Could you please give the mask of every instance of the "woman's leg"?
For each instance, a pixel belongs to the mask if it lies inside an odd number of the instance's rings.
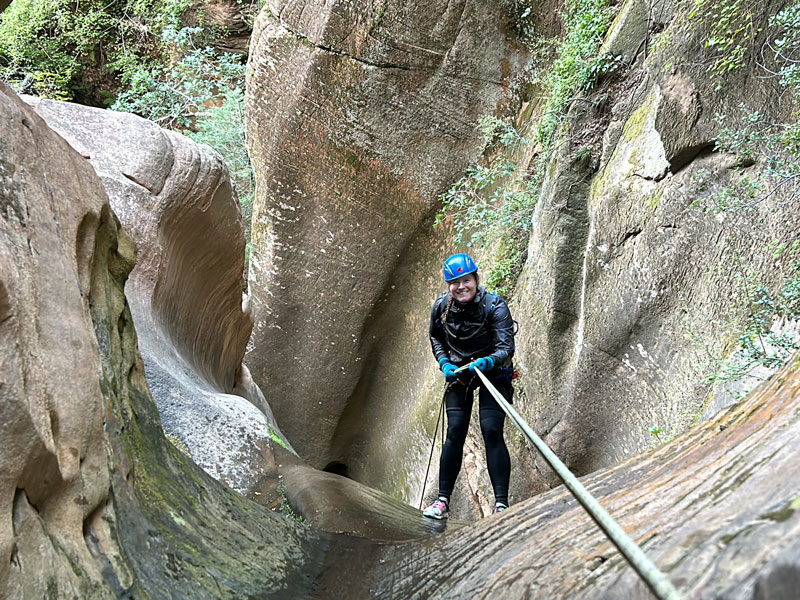
[[[495,497],[495,501],[508,506],[508,494],[510,475],[510,457],[504,439],[503,433],[505,414],[489,392],[481,385],[479,396],[480,425],[486,448],[487,466]],[[505,398],[510,401],[514,390],[508,386],[495,380],[490,380]]]
[[[441,452],[439,475],[439,496],[449,500],[462,464],[463,448],[469,425],[473,401],[473,388],[459,382],[455,382],[450,385],[445,395],[445,403],[447,418],[447,435]]]

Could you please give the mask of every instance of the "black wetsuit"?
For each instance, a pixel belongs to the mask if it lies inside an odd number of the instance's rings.
[[[495,366],[486,373],[488,379],[508,401],[512,403],[511,362],[514,352],[514,324],[507,305],[504,299],[479,287],[475,298],[465,305],[452,300],[445,324],[442,323],[442,316],[450,299],[450,293],[442,294],[435,302],[432,309],[429,332],[433,352],[438,362],[444,358],[459,367],[481,357],[492,357]],[[496,500],[508,504],[508,490],[510,475],[510,458],[503,436],[505,414],[475,374],[465,370],[460,373],[459,380],[448,385],[444,398],[448,422],[446,439],[441,453],[439,477],[439,495],[449,499],[462,463],[463,447],[467,434],[473,403],[474,389],[479,388],[479,414],[480,426],[486,447],[487,465]]]

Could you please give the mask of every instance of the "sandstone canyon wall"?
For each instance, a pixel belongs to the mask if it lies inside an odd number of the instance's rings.
[[[253,323],[243,304],[244,233],[241,218],[224,163],[212,150],[136,116],[65,103],[31,98],[27,99],[51,127],[78,149],[100,175],[114,210],[137,246],[137,261],[125,287],[137,330],[149,387],[156,400],[166,430],[183,443],[196,463],[240,492],[267,503],[276,502],[276,472],[270,448],[273,436],[281,436],[269,407],[242,360]]]
[[[721,56],[707,41],[715,32],[719,7],[705,2],[689,18],[685,3],[666,1],[654,3],[622,2],[601,51],[619,57],[619,71],[568,106],[533,219],[527,257],[512,309],[522,325],[518,343],[520,410],[574,470],[584,474],[613,464],[681,432],[730,401],[707,384],[717,359],[731,354],[746,310],[747,276],[775,290],[797,256],[788,252],[776,257],[773,249],[792,247],[799,237],[793,188],[771,193],[764,160],[746,166],[745,176],[761,181],[766,199],[746,211],[719,213],[710,204],[742,177],[737,156],[714,150],[722,113],[732,122],[743,123],[754,108],[776,123],[789,119],[793,102],[764,62],[769,43],[779,32],[769,21],[787,2],[761,4],[752,14],[736,13],[748,33],[742,65],[721,75],[711,70]],[[414,85],[401,102],[384,69],[394,63],[384,56],[381,34],[396,35],[391,19],[364,16],[349,38],[339,31],[347,10],[331,7],[325,17],[291,3],[270,6],[257,29],[250,71],[250,142],[260,179],[251,280],[257,322],[250,353],[257,375],[271,387],[287,390],[276,402],[277,416],[298,433],[289,437],[315,466],[328,466],[417,504],[441,392],[441,378],[429,356],[426,332],[429,304],[441,288],[438,262],[454,249],[449,231],[432,231],[429,206],[377,186],[369,198],[379,214],[353,209],[377,167],[405,164],[404,175],[418,173],[422,165],[438,164],[438,178],[424,177],[428,199],[473,156],[452,154],[439,165],[441,137],[434,128],[424,133],[425,114],[408,114],[422,88]],[[519,436],[508,433],[514,464],[512,496],[516,501],[558,483]],[[459,512],[477,516],[491,500],[478,433],[468,441]],[[489,87],[476,90],[473,107],[460,114],[487,112]],[[503,65],[495,41],[474,56]],[[534,130],[542,109],[535,106],[521,120],[521,126]],[[403,127],[416,127],[411,148],[396,137]],[[443,63],[447,67],[469,30],[462,29]],[[446,123],[454,133],[467,128],[461,121]],[[453,134],[474,145],[468,133]],[[424,27],[416,46],[425,47]],[[542,149],[523,149],[532,157]]]
[[[651,597],[649,593],[563,488],[525,499],[553,479],[515,439],[515,506],[501,516],[438,532],[413,509],[345,478],[312,470],[287,454],[281,458],[289,494],[310,522],[308,526],[269,511],[216,482],[164,438],[150,383],[167,425],[185,410],[199,410],[198,420],[239,400],[254,411],[262,396],[235,396],[249,321],[241,305],[242,227],[215,156],[134,118],[46,102],[33,102],[60,135],[6,87],[0,85],[0,116],[6,128],[0,142],[0,365],[0,596],[79,598],[332,598]],[[778,191],[748,213],[716,215],[704,209],[703,196],[736,178],[735,157],[713,150],[717,111],[746,116],[742,101],[779,118],[792,108],[752,63],[721,86],[708,76],[707,29],[682,17],[681,4],[625,2],[606,43],[631,65],[605,89],[607,101],[577,107],[568,115],[545,182],[514,309],[523,326],[517,359],[523,374],[517,406],[578,473],[599,469],[584,481],[685,595],[700,598],[791,598],[800,583],[798,356],[745,401],[654,450],[626,459],[652,443],[645,430],[653,424],[676,436],[713,407],[697,336],[714,348],[731,348],[733,332],[715,323],[737,303],[736,251],[766,277],[780,278],[787,261],[768,249],[798,239],[795,197]],[[441,388],[424,336],[430,303],[439,286],[439,260],[449,249],[446,232],[430,230],[435,193],[477,154],[473,117],[507,97],[505,84],[469,77],[477,104],[462,103],[444,131],[400,129],[436,104],[405,100],[381,115],[393,134],[379,144],[355,109],[383,107],[366,101],[390,71],[425,86],[437,83],[436,69],[381,59],[381,52],[407,54],[419,61],[431,54],[397,33],[404,9],[387,5],[349,13],[345,5],[289,5],[263,14],[257,41],[269,47],[252,62],[251,142],[263,185],[251,286],[259,285],[259,324],[250,352],[293,433],[288,436],[318,467],[337,461],[355,477],[415,502]],[[467,455],[462,514],[480,515],[479,443]],[[768,16],[787,3],[770,2],[754,8],[752,48],[764,48]],[[201,465],[215,419],[186,438]],[[488,41],[498,30],[480,18],[488,65],[504,54]],[[217,458],[236,462],[240,430],[219,427],[233,451]],[[667,36],[644,57],[639,41],[663,28]],[[270,465],[269,429],[262,430],[256,458]],[[365,95],[336,94],[339,77]],[[453,22],[445,18],[425,23],[438,35]],[[275,67],[277,89],[257,74]],[[763,166],[754,160],[747,173],[761,179]]]
[[[257,380],[283,392],[273,406],[294,445],[317,467],[327,466],[417,504],[441,392],[441,377],[430,358],[426,335],[429,304],[440,290],[439,261],[453,250],[450,232],[430,229],[435,196],[476,154],[478,142],[467,126],[509,100],[504,87],[480,86],[469,96],[431,87],[440,73],[479,84],[493,68],[509,82],[520,72],[521,60],[502,61],[514,48],[509,28],[486,22],[479,9],[466,3],[456,39],[442,46],[441,55],[404,53],[403,48],[436,48],[426,27],[414,25],[415,42],[394,21],[396,7],[374,12],[366,3],[356,19],[343,7],[275,3],[264,12],[256,29],[249,73],[249,140],[261,187],[254,223],[254,259],[250,275],[256,325],[249,355]],[[519,409],[574,470],[584,474],[613,464],[679,433],[731,400],[712,393],[707,380],[714,367],[712,358],[731,354],[745,312],[741,265],[774,290],[795,259],[789,252],[775,258],[774,247],[790,247],[799,237],[793,190],[780,190],[750,210],[720,214],[709,207],[714,197],[741,177],[736,156],[714,150],[721,113],[740,124],[755,107],[779,123],[791,114],[792,102],[758,55],[777,30],[768,19],[789,3],[772,1],[740,15],[748,34],[742,66],[720,76],[711,71],[720,52],[707,42],[718,20],[716,3],[701,3],[690,19],[686,3],[665,0],[657,3],[622,2],[601,51],[619,57],[619,71],[569,105],[550,160],[531,228],[527,257],[512,309],[521,324],[517,356]],[[516,501],[558,483],[520,437],[508,432],[514,464],[511,495]],[[459,512],[477,517],[491,501],[478,431],[468,441]],[[431,122],[418,105],[433,88],[435,100],[460,118]],[[747,167],[746,174],[770,189],[763,160]],[[449,11],[432,22],[440,45],[447,39]],[[534,103],[519,122],[534,131],[542,109]],[[473,62],[464,75],[455,57],[469,53]],[[441,159],[442,139],[460,149]],[[472,31],[480,30],[481,50],[468,45]],[[347,19],[357,24],[351,33],[340,28]],[[526,149],[531,158],[542,148]]]
[[[503,515],[424,541],[407,541],[422,534],[422,517],[397,503],[382,514],[408,520],[415,533],[399,544],[323,533],[269,511],[214,481],[165,440],[156,407],[147,389],[145,367],[137,351],[135,327],[122,290],[134,264],[134,243],[119,227],[84,145],[76,151],[6,87],[0,87],[0,109],[8,133],[0,141],[2,240],[0,259],[0,338],[2,342],[2,480],[0,484],[0,594],[22,598],[161,598],[261,597],[266,598],[397,598],[427,596],[458,598],[550,596],[648,598],[649,593],[561,488],[519,503]],[[798,362],[796,358],[745,402],[657,450],[591,476],[585,482],[682,591],[693,597],[788,598],[798,584],[798,438]],[[363,494],[362,501],[379,511],[392,501],[379,493]],[[410,263],[400,282],[422,286]],[[380,373],[396,368],[388,351],[380,356]],[[346,491],[331,474],[314,483]],[[390,331],[388,340],[413,340],[412,333]],[[376,334],[391,312],[372,315]],[[336,511],[329,511],[324,528],[337,530]],[[443,576],[441,564],[450,565],[452,576]],[[312,502],[323,489],[305,492]],[[352,533],[370,536],[369,528]]]
[[[247,360],[260,387],[282,391],[269,401],[282,428],[302,456],[319,468],[341,462],[359,479],[376,485],[381,479],[374,471],[389,471],[404,460],[404,446],[418,449],[420,440],[409,435],[420,423],[407,427],[431,363],[422,339],[404,337],[410,325],[415,335],[423,329],[439,284],[438,263],[448,250],[447,234],[433,235],[430,229],[438,195],[479,152],[479,135],[473,126],[480,115],[509,107],[512,79],[524,53],[507,35],[510,21],[499,4],[472,2],[268,2],[254,28],[248,72],[248,140],[258,184],[253,220],[253,244],[249,281],[255,325]],[[410,471],[405,463],[394,474],[395,483]]]
[[[311,581],[298,574],[306,560],[321,561],[326,543],[308,529],[247,500],[211,478],[165,440],[155,404],[148,391],[131,316],[122,289],[135,261],[134,243],[120,228],[101,183],[90,164],[7,87],[0,84],[0,114],[5,130],[0,142],[0,197],[2,237],[0,247],[0,410],[3,416],[0,437],[0,596],[6,598],[211,598],[227,596],[303,597]]]

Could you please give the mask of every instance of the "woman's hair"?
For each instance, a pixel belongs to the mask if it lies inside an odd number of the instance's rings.
[[[454,299],[452,295],[450,295],[449,299],[441,316],[440,320],[443,326],[446,327],[447,317]]]

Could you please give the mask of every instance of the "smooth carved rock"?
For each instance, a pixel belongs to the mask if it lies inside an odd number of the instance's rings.
[[[45,597],[51,587],[74,589],[76,594],[101,577],[99,565],[93,563],[84,539],[83,524],[108,498],[110,482],[106,460],[101,389],[98,377],[101,367],[92,321],[88,314],[98,230],[115,222],[103,190],[90,165],[79,159],[65,141],[54,134],[5,84],[0,84],[0,119],[4,123],[0,146],[0,397],[0,597]],[[82,581],[71,569],[70,561],[86,565],[86,580]]]
[[[5,85],[0,84],[0,119],[5,124],[0,146],[0,433],[0,597],[24,600],[123,598],[207,599],[229,597],[307,597],[331,539],[322,539],[307,528],[248,501],[204,473],[165,440],[155,404],[149,394],[123,287],[134,260],[134,244],[119,226],[92,165],[46,125],[41,118]]]
[[[245,241],[241,219],[224,164],[212,150],[136,116],[65,103],[29,98],[36,110],[91,163],[102,180],[116,214],[137,245],[137,262],[125,288],[137,328],[150,389],[158,403],[165,429],[178,437],[187,447],[194,460],[212,475],[239,491],[265,503],[276,502],[276,484],[270,428],[278,435],[268,404],[241,361],[253,323],[242,305],[244,250]]]
[[[508,20],[499,4],[466,2],[273,2],[261,12],[254,30],[248,77],[248,141],[258,183],[253,220],[253,247],[249,277],[255,326],[247,360],[261,388],[283,390],[271,403],[283,430],[301,454],[318,468],[349,453],[355,422],[370,402],[386,405],[378,395],[364,396],[365,389],[388,384],[379,356],[409,352],[404,348],[384,348],[381,341],[407,315],[416,322],[423,323],[439,283],[434,276],[422,304],[406,304],[410,295],[398,282],[406,281],[405,261],[433,266],[447,250],[428,234],[437,197],[477,155],[480,147],[477,118],[509,105],[511,77],[523,54],[507,37]],[[385,449],[390,432],[381,423],[379,444],[360,438],[362,454]],[[418,376],[417,364],[403,376]]]

